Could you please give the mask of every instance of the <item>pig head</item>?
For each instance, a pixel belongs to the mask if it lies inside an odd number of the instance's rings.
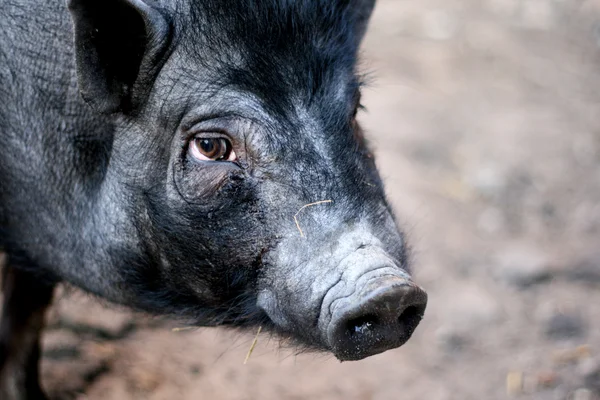
[[[87,254],[103,274],[112,274],[111,285],[85,281],[66,266],[62,277],[105,297],[155,313],[178,315],[197,325],[263,326],[307,346],[332,352],[341,360],[357,360],[404,344],[423,317],[427,296],[410,278],[406,243],[392,215],[373,157],[356,118],[360,105],[361,78],[357,71],[358,50],[375,1],[369,0],[226,1],[210,0],[152,2],[139,0],[71,0],[78,86],[91,111],[111,122],[112,131],[101,182],[93,198],[82,241],[89,238]]]

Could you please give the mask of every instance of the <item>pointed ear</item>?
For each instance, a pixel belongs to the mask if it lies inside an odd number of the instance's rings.
[[[160,67],[160,62],[168,46],[170,38],[170,24],[168,18],[159,9],[152,6],[145,0],[69,0],[69,7],[74,25],[74,39],[79,89],[84,100],[99,113],[130,112],[140,104],[151,87],[154,78]]]
[[[356,18],[355,32],[356,36],[358,42],[362,41],[368,25],[369,20],[374,8],[375,4],[375,0],[354,0],[354,6]]]

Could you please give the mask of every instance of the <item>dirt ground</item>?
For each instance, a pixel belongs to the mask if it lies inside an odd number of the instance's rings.
[[[242,365],[254,336],[217,329],[173,331],[174,324],[106,307],[80,293],[63,294],[49,318],[51,326],[44,339],[43,383],[55,399],[203,399],[226,400],[258,399],[435,400],[501,399],[600,400],[600,0],[379,0],[364,46],[363,69],[369,73],[370,86],[365,90],[363,102],[369,110],[361,116],[374,145],[390,198],[414,248],[414,274],[430,295],[425,319],[407,346],[358,362],[339,363],[329,355],[297,354],[291,349],[280,348],[277,339],[262,334],[247,365]]]

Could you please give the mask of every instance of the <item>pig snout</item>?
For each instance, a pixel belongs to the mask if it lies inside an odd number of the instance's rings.
[[[427,293],[413,282],[401,258],[393,257],[377,239],[363,230],[339,235],[338,247],[329,252],[320,250],[307,262],[293,263],[296,267],[276,269],[278,273],[273,275],[258,298],[258,305],[266,314],[277,329],[305,339],[305,343],[330,352],[341,361],[359,360],[400,346],[408,341],[423,317],[427,302]],[[299,246],[286,245],[282,257],[289,257],[290,249],[303,249]]]
[[[333,309],[326,333],[330,348],[337,358],[343,361],[348,360],[357,360],[389,350],[400,346],[407,342],[423,317],[427,302],[427,294],[411,281],[403,277],[394,275],[375,278],[356,288],[356,292],[352,295],[333,300],[331,304]]]

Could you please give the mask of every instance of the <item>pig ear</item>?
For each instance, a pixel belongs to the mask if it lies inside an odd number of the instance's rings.
[[[354,0],[354,7],[356,18],[356,22],[355,29],[357,40],[361,41],[366,31],[370,17],[374,8],[375,4],[375,0]]]
[[[160,60],[166,50],[170,35],[170,25],[167,18],[158,9],[151,6],[144,0],[69,0],[69,7],[74,25],[74,39],[79,89],[84,100],[97,111],[103,113],[130,112],[141,102],[151,87],[152,81],[158,71]]]

